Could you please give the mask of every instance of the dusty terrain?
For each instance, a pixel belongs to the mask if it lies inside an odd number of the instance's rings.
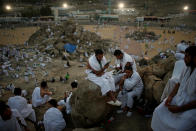
[[[126,39],[125,36],[127,33],[132,32],[138,30],[142,30],[135,27],[123,27],[111,25],[99,26],[100,27],[93,25],[84,25],[83,27],[87,30],[94,32],[97,32],[101,37],[105,39],[109,39],[113,40],[116,44],[118,46],[125,51],[130,54],[141,56],[144,55],[150,58],[154,56],[160,52],[160,51],[164,51],[169,48],[171,49],[175,49],[175,45],[179,43],[181,40],[190,41],[194,42],[195,40],[196,35],[196,31],[176,31],[175,34],[169,34],[167,33],[168,29],[164,35],[163,30],[163,29],[152,27],[147,27],[147,31],[151,31],[155,32],[156,35],[161,35],[161,37],[159,40],[152,42],[147,43],[148,47],[147,49],[145,43],[138,42],[134,40],[130,39]],[[17,44],[24,44],[24,42],[28,40],[29,36],[30,36],[40,28],[37,27],[23,27],[25,28],[5,29],[0,29],[0,45]],[[173,40],[170,44],[169,42],[173,37]],[[149,48],[152,47],[152,49]]]

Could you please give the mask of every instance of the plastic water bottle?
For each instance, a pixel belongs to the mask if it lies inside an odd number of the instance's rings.
[[[65,77],[66,80],[68,80],[70,76],[68,72],[67,73]]]

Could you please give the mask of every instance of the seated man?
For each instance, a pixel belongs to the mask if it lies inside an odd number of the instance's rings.
[[[41,83],[41,89],[40,87],[36,87],[33,92],[32,97],[32,103],[33,107],[37,107],[44,104],[50,99],[50,95],[52,95],[52,92],[49,92],[48,89],[47,82],[43,81]]]
[[[161,103],[166,97],[170,96],[169,95],[172,91],[176,84],[180,83],[179,82],[180,77],[182,73],[186,68],[186,66],[184,60],[179,60],[175,62],[175,64],[172,75],[172,78],[169,79],[165,87],[161,97]]]
[[[23,131],[23,127],[25,130],[29,130],[27,129],[27,125],[24,119],[16,109],[9,109],[11,108],[4,103],[6,102],[0,101],[0,130],[3,131]]]
[[[117,67],[116,68],[117,71],[121,70],[119,71],[123,72],[118,75],[116,75],[114,76],[115,82],[115,83],[119,82],[119,81],[123,75],[122,73],[124,72],[124,69],[126,65],[131,65],[133,70],[133,71],[137,71],[136,64],[134,58],[133,58],[129,55],[126,53],[119,50],[115,50],[114,55],[117,59],[116,62],[115,61]]]
[[[187,67],[185,71],[181,74],[180,81],[181,82],[177,85],[175,87],[171,93],[154,111],[152,119],[151,126],[154,131],[191,131],[196,130],[196,78],[196,46],[189,46],[185,51],[185,56],[184,60]]]
[[[175,55],[176,59],[179,60],[183,60],[185,55],[185,51],[186,49],[189,45],[188,46],[184,40],[182,40],[181,43],[180,42],[177,46],[177,49]]]
[[[65,96],[64,100],[60,100],[58,103],[59,106],[65,106],[66,108],[66,112],[67,114],[71,114],[71,108],[70,101],[72,94],[72,92],[74,92],[77,88],[78,84],[76,80],[71,83],[72,91],[71,93],[67,94],[69,93],[65,92]]]
[[[57,108],[57,101],[54,99],[52,99],[49,101],[48,102],[50,106],[50,108],[48,109],[44,115],[44,119],[43,124],[44,122],[45,131],[61,131],[66,127],[66,123],[63,117],[63,115],[61,111]]]
[[[8,104],[11,109],[17,109],[19,113],[24,117],[22,118],[29,118],[34,124],[36,121],[35,111],[32,108],[32,104],[28,104],[26,99],[25,98],[21,96],[21,89],[19,88],[15,88],[14,91],[14,95],[15,95],[14,97],[10,97],[8,100]]]
[[[117,102],[114,94],[115,88],[114,78],[113,80],[112,74],[108,73],[110,72],[105,72],[105,70],[109,67],[109,63],[107,63],[106,59],[103,55],[103,51],[101,49],[97,49],[96,51],[95,49],[95,54],[89,58],[86,72],[88,76],[87,77],[88,79],[98,85],[101,89],[102,95],[108,95],[112,101],[109,101],[109,104],[113,104],[113,105],[120,106],[121,103],[118,100]],[[113,100],[113,103],[112,102]]]
[[[135,71],[134,72],[131,65],[125,67],[125,73],[123,77],[121,79],[118,85],[119,85],[119,89],[120,91],[118,97],[122,102],[121,109],[122,107],[124,111],[129,111],[127,113],[127,117],[130,117],[132,114],[132,109],[134,101],[133,97],[134,98],[135,97],[139,98],[140,97],[143,90],[143,83],[141,78],[139,74]],[[120,112],[118,113],[123,112],[122,110],[117,111]]]

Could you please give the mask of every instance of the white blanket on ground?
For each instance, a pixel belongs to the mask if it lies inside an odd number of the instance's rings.
[[[152,123],[151,121],[151,126],[154,131],[189,131],[196,130],[196,109],[188,110],[184,112],[177,113],[173,113],[169,111],[167,107],[165,105],[165,101],[163,101],[155,110],[153,114]],[[171,103],[171,105],[175,105],[180,106],[184,105],[192,101],[196,100],[196,69],[193,71],[191,75],[190,74],[191,70],[189,66],[183,73],[182,81],[181,79],[180,84],[180,86],[178,91],[176,95],[173,99]]]
[[[0,130],[3,131],[22,131],[22,127],[19,125],[18,120],[19,119],[23,125],[27,126],[26,122],[25,121],[18,111],[15,109],[10,110],[12,111],[12,115],[10,120],[8,120],[4,121],[1,117],[0,115]]]
[[[115,91],[115,85],[113,77],[111,72],[106,72],[101,76],[100,77],[96,76],[93,72],[92,74],[92,70],[88,69],[87,68],[86,72],[88,76],[87,77],[88,79],[98,85],[101,89],[102,95],[104,95],[108,92],[111,91]],[[100,64],[98,62],[95,56],[96,55],[94,55],[90,57],[88,63],[89,61],[89,63],[91,67],[92,68],[97,71],[101,70]],[[104,67],[104,66],[107,62],[105,58],[104,56],[101,62],[102,67]]]
[[[46,103],[49,99],[50,97],[47,95],[46,95],[43,97],[41,97],[40,90],[41,90],[40,87],[36,87],[33,92],[32,97],[32,103],[33,107],[37,107],[41,105]]]
[[[35,122],[36,121],[36,117],[33,108],[32,110],[32,105],[27,103],[27,101],[24,97],[18,96],[13,96],[15,97],[10,97],[8,100],[8,104],[11,109],[17,109],[20,114],[25,118],[26,118],[31,115],[32,117],[30,119]]]
[[[63,120],[63,116],[62,114],[59,110],[59,109],[52,107],[48,109],[44,115],[44,123],[45,131],[60,131],[62,130],[66,127],[66,123],[64,119]]]

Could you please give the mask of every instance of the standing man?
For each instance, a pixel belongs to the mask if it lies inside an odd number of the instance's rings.
[[[196,46],[189,46],[185,51],[185,56],[184,60],[187,67],[185,71],[182,74],[179,81],[179,84],[176,85],[171,93],[154,111],[152,119],[151,126],[154,131],[191,131],[196,130],[196,78]]]

